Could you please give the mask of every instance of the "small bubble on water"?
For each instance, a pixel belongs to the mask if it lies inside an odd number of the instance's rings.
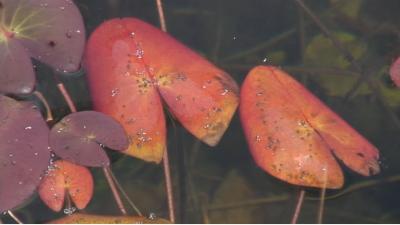
[[[157,217],[155,213],[151,212],[148,217],[148,219],[153,220],[155,220]]]

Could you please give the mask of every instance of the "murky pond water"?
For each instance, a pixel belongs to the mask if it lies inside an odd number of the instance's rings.
[[[369,177],[363,177],[342,166],[346,182],[341,190],[327,190],[323,219],[324,223],[400,223],[400,163],[400,89],[396,89],[388,74],[390,65],[400,54],[400,0],[356,0],[328,1],[308,0],[304,1],[326,27],[331,35],[341,42],[344,49],[352,55],[354,62],[350,62],[340,49],[331,42],[306,12],[293,1],[263,0],[163,0],[168,33],[227,72],[241,85],[246,75],[252,67],[259,65],[275,65],[288,72],[342,117],[380,150],[380,174]],[[276,179],[257,167],[249,152],[237,112],[226,133],[217,147],[210,147],[197,140],[182,127],[171,115],[167,113],[168,145],[178,223],[289,223],[294,211],[300,188]],[[167,218],[168,214],[162,165],[150,163],[109,151],[112,162],[112,169],[126,192],[144,214]],[[105,20],[117,17],[135,17],[160,27],[155,0],[75,0],[83,16],[88,35]],[[37,88],[46,96],[57,121],[67,114],[69,110],[58,90],[48,67],[36,62],[39,82]],[[100,168],[92,170],[95,180],[94,198],[84,211],[97,214],[120,214]],[[84,71],[62,79],[80,111],[91,109],[92,104]],[[63,212],[53,213],[36,196],[15,212],[23,221],[34,223],[44,222],[62,216]],[[318,214],[320,190],[316,189],[306,189],[306,195],[299,219],[299,223],[316,223]],[[3,216],[4,222],[12,222],[7,216]]]

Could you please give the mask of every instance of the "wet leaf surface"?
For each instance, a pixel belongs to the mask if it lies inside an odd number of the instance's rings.
[[[117,151],[122,151],[126,150],[129,144],[127,137],[122,126],[116,121],[110,117],[98,112],[90,111],[81,111],[83,112],[72,113],[65,117],[52,128],[49,139],[52,150],[60,157],[80,165],[98,167],[108,166],[110,164],[108,157],[103,148],[104,146]]]
[[[391,78],[395,84],[396,86],[400,88],[400,57],[398,57],[393,63],[390,68],[389,75],[390,73]]]
[[[13,208],[22,203],[33,194],[49,164],[50,158],[50,152],[48,146],[48,138],[49,130],[41,114],[33,104],[26,102],[18,102],[10,98],[0,95],[0,189],[0,212]]]
[[[335,159],[333,154],[354,171],[366,176],[378,173],[380,169],[378,162],[379,155],[378,150],[352,128],[348,124],[308,91],[299,83],[284,72],[274,67],[259,66],[253,69],[247,77],[242,87],[240,112],[243,128],[253,157],[258,165],[271,174],[285,181],[298,185],[316,187],[340,188],[343,184],[343,175],[341,169]]]
[[[85,38],[85,31],[82,18],[78,9],[75,5],[72,0],[0,0],[1,5],[0,14],[0,79],[1,83],[0,88],[1,92],[20,94],[25,94],[32,91],[34,82],[32,64],[28,57],[32,57],[51,66],[55,70],[63,72],[74,72],[80,68],[80,63],[84,48]],[[8,84],[4,82],[10,82],[10,86],[6,88],[1,86]],[[18,58],[18,65],[16,65],[16,58]]]
[[[147,161],[160,162],[165,148],[165,121],[162,108],[161,98],[166,102],[171,113],[189,132],[209,145],[214,146],[218,143],[228,126],[238,104],[238,88],[235,82],[230,76],[165,33],[146,23],[134,18],[112,19],[104,23],[93,33],[88,43],[85,61],[88,72],[88,76],[95,109],[113,117],[122,123],[132,141],[131,145],[127,153]]]
[[[64,160],[55,161],[44,177],[39,187],[39,196],[48,207],[57,212],[63,208],[64,202],[68,195],[78,209],[84,209],[91,199],[93,194],[93,178],[90,172],[87,168],[69,162]]]
[[[24,48],[20,43],[15,40],[10,40],[7,42],[0,42],[0,93],[13,94],[28,94],[32,92],[34,88],[35,82],[35,76],[31,61]]]
[[[152,219],[144,217],[134,216],[111,216],[95,215],[76,213],[72,215],[64,217],[60,219],[54,220],[47,223],[54,224],[167,224],[171,222],[161,218],[154,218]]]

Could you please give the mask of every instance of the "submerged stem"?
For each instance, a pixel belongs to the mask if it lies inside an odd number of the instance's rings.
[[[23,222],[10,210],[7,211],[7,212],[11,218],[17,222],[19,224],[23,224]]]
[[[115,200],[119,209],[123,215],[127,215],[127,212],[125,208],[121,198],[119,194],[116,186],[112,178],[111,171],[110,167],[108,166],[102,168],[107,181],[113,194]]]
[[[303,204],[304,201],[305,191],[304,189],[301,189],[299,193],[299,195],[296,206],[291,222],[291,224],[296,224],[298,220],[298,218],[300,214],[301,208]]]
[[[169,161],[168,152],[166,148],[164,151],[163,160],[163,164],[165,180],[167,196],[168,206],[169,216],[171,223],[175,223],[176,219],[175,218],[175,208],[174,204],[173,191],[171,175]],[[162,0],[156,0],[158,15],[159,15],[159,19],[162,31],[167,32],[167,28],[162,4]]]
[[[113,170],[108,171],[110,172],[111,177],[116,185],[118,189],[122,194],[132,208],[139,216],[143,216],[143,215],[139,209],[129,197],[128,195],[122,187],[121,185],[112,171]]]
[[[54,118],[53,117],[51,109],[46,99],[41,92],[37,91],[35,91],[34,94],[42,103],[45,108],[46,112],[46,118],[47,116],[46,121],[48,122],[53,121]]]

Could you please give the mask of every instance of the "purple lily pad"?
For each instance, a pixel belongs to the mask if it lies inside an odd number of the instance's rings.
[[[48,138],[49,130],[47,125],[43,119],[41,114],[32,103],[24,102],[20,102],[5,96],[0,96],[0,190],[0,212],[14,208],[21,204],[33,194],[49,164],[51,156],[48,144]]]
[[[127,149],[129,145],[129,142],[126,134],[122,126],[116,121],[110,117],[98,112],[92,111],[84,111],[70,114],[64,118],[52,128],[49,138],[51,148],[59,157],[83,166],[99,167],[108,166],[110,163],[109,159],[102,146],[106,146],[111,149],[119,151],[123,151]]]
[[[10,40],[6,43],[2,43],[0,40],[0,93],[28,94],[32,92],[34,88],[35,82],[35,77],[30,58],[27,54],[23,46],[15,40]]]
[[[78,9],[72,0],[0,0],[0,45],[6,45],[13,40],[20,43],[24,48],[18,49],[18,53],[9,52],[24,59],[20,62],[20,66],[25,68],[32,64],[25,59],[28,57],[32,57],[42,62],[47,64],[58,71],[66,72],[72,72],[76,71],[80,68],[80,64],[83,53],[85,40],[85,31],[82,17]],[[1,63],[0,66],[0,71],[8,71],[12,74],[21,72],[21,69],[12,64]],[[7,74],[0,72],[0,82],[2,82]],[[15,91],[11,93],[19,93]]]

